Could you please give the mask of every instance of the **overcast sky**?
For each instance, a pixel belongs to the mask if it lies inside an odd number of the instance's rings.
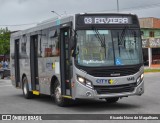
[[[34,26],[36,22],[37,23],[50,18],[56,17],[57,15],[51,12],[53,10],[60,14],[65,14],[85,12],[116,12],[117,6],[117,0],[0,0],[0,28],[5,27],[8,25],[12,25],[12,26],[8,26],[9,29],[13,31],[14,30],[19,30],[27,28],[31,26]],[[135,13],[140,17],[155,17],[160,18],[160,0],[118,0],[119,2],[119,6],[120,12]],[[29,24],[31,25],[21,26],[13,26],[14,25],[18,25],[21,24]]]

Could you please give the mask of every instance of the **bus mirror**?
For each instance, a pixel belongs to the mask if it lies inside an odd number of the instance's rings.
[[[75,41],[73,36],[72,35],[70,42],[70,49],[73,50],[75,45]]]
[[[70,40],[70,50],[73,58],[75,55],[75,43],[76,45],[75,41],[75,37],[73,35]]]

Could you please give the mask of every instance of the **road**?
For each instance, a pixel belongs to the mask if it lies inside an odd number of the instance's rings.
[[[160,73],[147,73],[149,74],[145,74],[144,78],[145,82],[145,93],[141,96],[134,96],[126,98],[123,98],[116,103],[114,104],[108,104],[104,101],[103,100],[89,101],[81,102],[72,106],[66,107],[58,107],[52,100],[49,96],[43,96],[37,97],[33,99],[24,99],[22,94],[22,90],[21,89],[17,89],[12,86],[10,80],[0,80],[0,114],[22,114],[73,114],[160,114]]]

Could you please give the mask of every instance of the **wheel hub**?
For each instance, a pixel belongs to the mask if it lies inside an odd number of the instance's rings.
[[[27,96],[27,85],[28,84],[24,83],[24,87],[23,88],[25,96],[26,94]]]
[[[62,99],[60,86],[58,86],[55,90],[55,96],[57,101],[60,102],[61,100]]]

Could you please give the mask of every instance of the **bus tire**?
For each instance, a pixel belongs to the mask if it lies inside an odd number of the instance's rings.
[[[119,97],[114,97],[112,98],[107,98],[105,99],[107,103],[116,103],[119,99]]]
[[[58,81],[56,81],[54,88],[54,99],[55,103],[59,106],[62,107],[66,106],[70,104],[71,100],[66,98],[62,97],[61,93],[61,89],[60,85]]]
[[[23,96],[27,99],[33,98],[33,96],[32,92],[29,91],[29,89],[27,77],[24,77],[22,81],[23,81],[23,85],[22,89],[23,93]]]

